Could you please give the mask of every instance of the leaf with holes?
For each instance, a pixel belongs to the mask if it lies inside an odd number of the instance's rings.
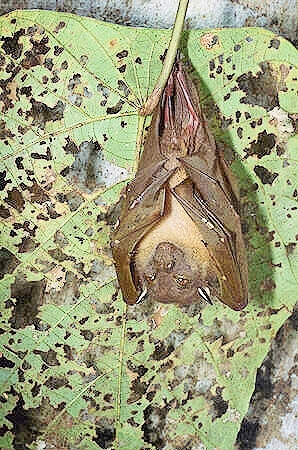
[[[1,136],[1,281],[1,424],[0,447],[8,449],[23,445],[33,449],[35,445],[87,449],[108,448],[123,449],[232,448],[253,391],[256,371],[262,362],[276,333],[293,309],[297,287],[294,268],[297,263],[296,229],[297,189],[294,184],[296,178],[295,93],[297,86],[297,52],[287,41],[261,29],[230,29],[188,32],[187,49],[190,73],[201,92],[202,104],[217,142],[226,152],[241,188],[243,226],[249,259],[249,306],[239,314],[222,305],[178,307],[147,303],[128,308],[122,300],[116,280],[109,242],[110,229],[118,220],[120,192],[136,169],[146,127],[150,122],[139,117],[138,110],[153,87],[162,67],[162,62],[170,37],[170,31],[124,27],[66,14],[43,11],[17,11],[1,18]]]

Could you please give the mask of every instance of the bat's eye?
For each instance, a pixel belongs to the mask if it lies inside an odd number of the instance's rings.
[[[150,282],[154,281],[156,277],[156,273],[152,273],[145,276],[145,277],[148,282]]]
[[[185,279],[187,278],[180,277],[176,277],[175,280],[179,288],[185,288],[189,287],[190,283],[191,285],[191,280]]]

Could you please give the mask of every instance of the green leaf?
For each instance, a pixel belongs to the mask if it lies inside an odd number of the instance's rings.
[[[296,301],[297,281],[295,270],[297,263],[297,189],[294,184],[297,177],[297,138],[294,133],[297,80],[297,53],[290,43],[262,29],[247,28],[187,32],[184,50],[201,93],[202,104],[219,145],[225,149],[240,186],[250,274],[250,301],[245,311],[238,313],[222,305],[180,307],[146,303],[128,308],[119,294],[109,243],[110,227],[116,222],[119,209],[116,205],[123,187],[134,174],[141,149],[145,123],[137,112],[152,89],[162,67],[162,60],[170,38],[170,31],[123,27],[67,14],[42,11],[17,11],[1,18],[2,111],[1,130],[1,261],[3,276],[0,282],[2,368],[0,373],[4,432],[0,446],[8,449],[25,439],[32,449],[46,441],[55,447],[136,449],[183,448],[190,445],[207,450],[232,448],[254,388],[256,372],[266,355],[276,333],[290,314]],[[43,430],[38,436],[19,429],[13,438],[14,409],[17,403],[30,430]]]

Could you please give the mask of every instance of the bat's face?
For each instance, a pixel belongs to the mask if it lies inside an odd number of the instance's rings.
[[[164,303],[176,303],[187,304],[204,299],[210,302],[209,294],[214,294],[214,290],[216,285],[216,278],[213,274],[209,277],[207,285],[198,261],[194,261],[185,253],[179,248],[173,244],[168,242],[162,242],[157,246],[153,255],[146,265],[141,282],[143,291],[153,300],[157,300]]]

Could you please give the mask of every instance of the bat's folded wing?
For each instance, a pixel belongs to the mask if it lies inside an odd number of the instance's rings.
[[[228,188],[227,181],[216,166],[212,169],[216,171],[216,179],[207,167],[202,167],[202,159],[194,155],[182,159],[186,170],[193,182],[194,186],[194,190],[187,198],[183,198],[175,192],[173,192],[177,199],[184,207],[190,216],[197,224],[203,236],[212,259],[219,274],[219,280],[222,290],[222,301],[234,309],[237,310],[243,309],[247,303],[247,292],[248,290],[246,253],[241,228],[240,218],[235,209],[231,201],[231,197]]]
[[[136,248],[139,242],[160,219],[163,215],[165,202],[165,184],[173,172],[163,169],[162,161],[154,166],[147,169],[146,173],[140,173],[127,187],[121,214],[119,225],[112,234],[112,249],[115,262],[118,280],[126,302],[133,305],[136,302],[138,294],[134,283],[132,271],[132,260]]]

